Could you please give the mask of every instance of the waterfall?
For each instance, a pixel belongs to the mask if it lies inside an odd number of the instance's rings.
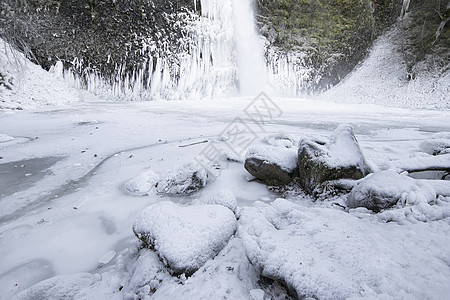
[[[301,89],[299,83],[304,75],[301,69],[291,62],[296,58],[287,56],[280,57],[266,52],[264,57],[264,41],[259,35],[256,28],[254,10],[254,0],[200,0],[201,8],[201,15],[187,12],[181,17],[187,20],[183,28],[186,34],[183,38],[184,51],[171,53],[168,47],[158,48],[156,41],[149,37],[147,42],[143,43],[141,53],[148,53],[150,48],[155,54],[149,55],[142,64],[135,66],[131,74],[127,65],[116,65],[116,76],[112,79],[105,79],[99,73],[84,65],[82,61],[75,59],[71,68],[62,72],[62,76],[76,87],[85,89],[104,97],[128,100],[220,98],[239,95],[254,96],[264,90],[279,94],[297,95]],[[193,0],[196,7],[198,0]]]
[[[263,58],[262,42],[258,35],[255,24],[253,0],[201,0],[201,10],[202,18],[195,22],[191,32],[193,41],[190,50],[191,56],[187,56],[181,67],[187,71],[180,72],[180,79],[176,88],[182,94],[188,91],[190,96],[219,97],[234,95],[240,95],[255,96],[263,90],[266,84],[265,73],[265,62]]]
[[[253,0],[232,0],[233,10],[233,14],[234,36],[237,59],[237,64],[240,95],[255,96],[266,88],[267,81],[265,63],[263,56],[263,46],[256,29],[254,13]]]

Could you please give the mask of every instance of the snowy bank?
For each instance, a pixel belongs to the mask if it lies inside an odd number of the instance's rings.
[[[13,49],[4,41],[0,38],[0,77],[2,77],[5,83],[0,85],[0,111],[4,109],[26,109],[49,105],[60,105],[68,103],[80,101],[79,93],[76,89],[70,88],[66,82],[62,79],[57,77],[53,74],[44,70],[39,66],[31,62],[21,53]]]
[[[408,79],[408,70],[401,50],[402,44],[402,30],[396,24],[393,28],[376,40],[367,58],[339,84],[319,96],[318,98],[335,102],[358,103],[374,104],[386,106],[413,108],[440,109],[450,109],[450,69],[444,71],[423,69],[412,79]]]

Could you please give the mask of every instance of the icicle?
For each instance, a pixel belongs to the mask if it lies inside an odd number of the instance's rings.
[[[161,45],[149,38],[143,42],[137,53],[149,55],[145,62],[131,69],[124,63],[115,63],[115,75],[111,78],[103,78],[99,72],[88,68],[82,60],[75,58],[72,63],[72,67],[62,72],[62,76],[74,86],[84,88],[97,94],[131,100],[160,99],[174,98],[182,99],[224,97],[236,95],[239,89],[243,94],[255,95],[267,87],[275,94],[297,95],[304,87],[309,70],[298,67],[301,58],[291,54],[281,55],[267,50],[263,59],[263,39],[258,35],[255,24],[253,0],[200,0],[201,8],[201,17],[184,13],[187,21],[184,29],[187,34],[181,41],[187,52],[179,53],[170,53],[170,48],[166,41]],[[197,11],[197,0],[194,0],[194,7]],[[107,63],[113,61],[108,54]],[[55,70],[61,66],[57,65]]]
[[[401,11],[400,18],[403,18],[404,17],[406,13],[409,8],[410,2],[410,0],[403,0],[402,3],[402,7]]]

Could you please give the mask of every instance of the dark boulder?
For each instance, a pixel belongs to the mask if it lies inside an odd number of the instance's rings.
[[[430,202],[436,200],[436,191],[429,185],[425,182],[419,181],[404,175],[399,174],[392,170],[385,170],[373,174],[364,179],[356,185],[348,196],[346,203],[349,208],[364,207],[373,211],[378,212],[394,205],[401,201],[403,205],[410,204],[418,204],[422,202]]]
[[[252,175],[266,184],[271,185],[281,185],[290,183],[297,173],[297,159],[296,150],[291,148],[267,146],[263,145],[258,145],[250,148],[247,153],[244,168]]]
[[[315,188],[327,181],[342,179],[360,179],[371,172],[371,168],[367,165],[351,126],[347,125],[340,125],[332,134],[328,141],[304,139],[299,142],[298,161],[299,183],[306,192],[313,194]]]

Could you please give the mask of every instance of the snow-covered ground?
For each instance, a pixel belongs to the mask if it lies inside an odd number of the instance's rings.
[[[182,299],[226,298],[233,299],[284,299],[287,290],[276,282],[259,277],[258,273],[287,282],[301,296],[321,298],[443,299],[450,291],[447,280],[450,275],[450,198],[442,197],[430,208],[435,211],[430,218],[416,206],[394,207],[378,214],[362,209],[343,211],[340,197],[313,202],[309,197],[292,192],[280,194],[253,180],[243,167],[242,159],[250,146],[267,143],[274,135],[289,134],[297,142],[303,136],[327,137],[341,123],[351,124],[367,161],[375,170],[398,167],[399,161],[430,155],[420,150],[420,145],[430,137],[447,136],[436,132],[450,132],[449,112],[441,111],[388,108],[372,105],[338,104],[320,101],[273,98],[271,113],[264,120],[252,118],[253,107],[262,103],[245,98],[229,98],[224,100],[132,103],[81,102],[62,107],[53,107],[2,113],[0,119],[0,146],[0,286],[2,300],[17,294],[19,299],[61,299],[62,295],[71,295],[75,299],[167,298]],[[147,206],[164,201],[186,204],[209,202],[225,189],[229,198],[235,196],[239,218],[236,234],[213,260],[209,260],[192,277],[172,276],[153,250],[139,250],[139,243],[132,230],[135,220]],[[200,191],[186,197],[159,194],[153,183],[178,165],[194,161],[206,163],[213,155],[216,159],[211,171],[215,178]]]

